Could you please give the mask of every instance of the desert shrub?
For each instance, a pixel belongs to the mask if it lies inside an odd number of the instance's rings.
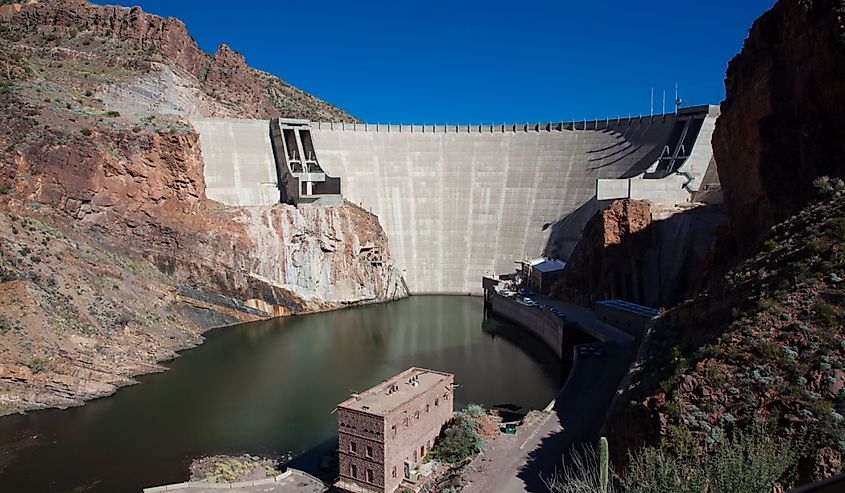
[[[763,246],[763,250],[766,252],[771,252],[775,250],[780,245],[774,239],[770,239],[765,242]]]
[[[813,310],[815,311],[817,319],[822,322],[829,325],[835,323],[837,316],[837,311],[836,306],[833,305],[824,301],[819,301],[813,306]]]
[[[120,115],[121,114],[117,111],[109,111],[105,113],[106,118],[107,117],[119,117]]]
[[[469,404],[463,412],[468,416],[472,418],[480,418],[486,416],[487,412],[481,405],[475,404]]]
[[[0,282],[5,282],[15,280],[17,279],[17,276],[15,272],[11,270],[3,269],[5,268],[0,267]]]
[[[561,467],[546,481],[547,488],[554,493],[602,493],[599,452],[593,447],[586,445],[580,448],[573,447],[569,454],[563,459]],[[621,493],[620,489],[612,481],[608,483],[607,493]],[[613,469],[609,464],[608,471],[610,477],[614,476]]]
[[[611,468],[610,474],[615,480],[608,485],[608,493],[696,493],[707,492],[756,493],[772,491],[775,485],[791,486],[801,449],[799,445],[789,439],[775,437],[763,426],[755,425],[746,429],[734,431],[733,436],[717,444],[706,453],[693,446],[673,453],[662,447],[648,447],[630,454],[627,472],[621,477],[614,475]],[[560,469],[547,480],[548,488],[555,493],[596,493],[601,491],[599,485],[599,464],[596,451],[588,447],[581,450],[573,450]]]
[[[845,190],[845,184],[841,178],[832,178],[825,176],[817,178],[813,181],[813,185],[818,194],[824,197],[831,195],[835,192]]]
[[[33,373],[39,373],[44,370],[46,365],[46,360],[43,358],[34,356],[30,357],[28,365]]]
[[[80,133],[81,133],[85,136],[89,136],[92,134],[92,130],[90,128],[84,127],[80,129]]]
[[[440,461],[451,463],[459,462],[474,455],[482,450],[483,446],[483,442],[476,432],[477,423],[464,414],[459,413],[447,424],[431,451],[432,457]]]
[[[777,303],[771,297],[764,296],[757,300],[757,305],[759,309],[764,311],[769,309]]]
[[[766,428],[756,425],[746,429],[737,431],[729,438],[706,453],[702,453],[693,448],[677,455],[669,454],[660,448],[650,447],[632,454],[630,467],[622,482],[622,491],[629,493],[698,493],[702,491],[722,491],[736,493],[754,493],[771,490],[777,484],[790,483],[799,455],[799,447],[789,440],[777,438],[769,434]]]

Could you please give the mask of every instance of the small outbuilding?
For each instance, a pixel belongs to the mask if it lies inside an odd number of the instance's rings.
[[[645,329],[649,327],[655,317],[659,316],[659,310],[649,307],[617,299],[613,299],[596,302],[595,311],[598,319],[602,321],[636,336],[641,335]]]
[[[523,273],[529,287],[538,292],[544,294],[548,294],[553,283],[562,277],[566,263],[560,260],[554,259],[539,258],[523,262]]]

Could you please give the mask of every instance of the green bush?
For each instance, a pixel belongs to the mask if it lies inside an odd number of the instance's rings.
[[[487,412],[481,405],[477,404],[469,404],[463,412],[471,418],[480,418],[486,416]]]
[[[106,118],[107,117],[119,117],[120,115],[121,114],[117,111],[109,111],[105,113]]]
[[[84,127],[80,129],[80,132],[85,136],[89,136],[92,134],[92,130],[90,128]]]
[[[29,363],[28,365],[33,373],[38,373],[42,372],[45,368],[46,364],[46,359],[39,357],[32,356],[34,357],[30,357]]]
[[[483,449],[483,443],[476,431],[478,424],[462,413],[458,413],[446,426],[431,451],[432,457],[441,461],[451,463],[459,462],[474,455]]]

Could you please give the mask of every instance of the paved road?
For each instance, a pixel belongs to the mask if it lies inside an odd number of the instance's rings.
[[[566,385],[557,397],[554,408],[539,426],[534,429],[516,446],[501,442],[502,450],[485,452],[487,461],[482,466],[484,474],[470,474],[468,479],[473,480],[463,491],[468,493],[485,492],[519,493],[548,491],[542,480],[560,466],[563,453],[571,448],[573,443],[597,440],[603,421],[619,383],[626,373],[636,351],[636,343],[630,342],[605,342],[600,345],[606,349],[606,356],[602,358],[576,358],[575,364]]]
[[[550,298],[547,296],[538,294],[534,294],[529,297],[539,304],[544,304],[559,309],[565,313],[568,321],[578,323],[584,331],[602,341],[613,341],[621,343],[628,343],[633,341],[635,337],[625,331],[598,320],[594,311],[588,308],[578,305]]]

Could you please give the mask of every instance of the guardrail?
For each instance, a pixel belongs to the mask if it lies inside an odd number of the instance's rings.
[[[396,133],[506,133],[529,132],[576,131],[592,130],[590,131],[611,130],[634,125],[661,123],[675,120],[677,115],[671,114],[637,116],[563,122],[530,123],[512,124],[433,125],[368,123],[324,122],[311,122],[311,128],[321,130],[371,132]]]

